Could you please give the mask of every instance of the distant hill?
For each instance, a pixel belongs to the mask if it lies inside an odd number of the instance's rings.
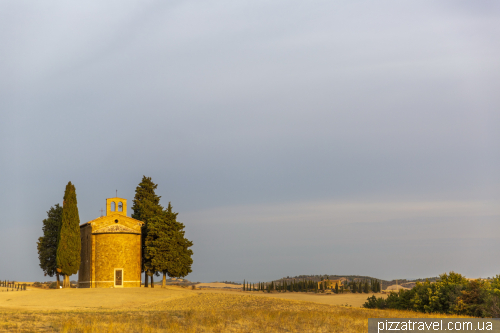
[[[368,280],[369,281],[373,279],[376,280],[381,281],[383,291],[389,287],[397,284],[405,288],[411,289],[415,286],[416,282],[423,282],[427,280],[431,282],[435,282],[439,277],[434,277],[419,279],[404,279],[384,280],[374,277],[369,276],[349,275],[324,275],[302,275],[290,277],[290,276],[285,277],[272,281],[285,281],[289,282],[294,280],[312,280],[318,282],[325,279],[336,280],[340,280],[349,282],[354,281],[356,282]]]

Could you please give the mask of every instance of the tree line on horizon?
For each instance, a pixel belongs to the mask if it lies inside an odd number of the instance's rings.
[[[375,278],[370,276],[350,275],[334,275],[326,274],[312,275],[307,275],[301,274],[303,275],[292,276],[294,277],[287,276],[278,280],[286,280],[291,281],[294,279],[299,280],[308,279],[306,280],[320,281],[324,279],[328,279],[332,280],[343,279],[348,282],[345,283],[347,284],[352,282],[356,282],[368,280],[368,281],[375,280],[380,282],[381,286],[380,290],[384,290],[387,286],[398,284],[403,285],[410,282],[422,282],[427,281],[434,282],[438,280],[439,276],[435,277],[431,277],[414,279],[398,279],[386,280]]]
[[[193,251],[189,248],[194,244],[185,237],[184,224],[176,220],[178,213],[173,212],[171,202],[165,210],[159,203],[160,197],[155,194],[157,185],[152,182],[151,177],[143,176],[141,183],[137,186],[132,208],[133,212],[132,217],[143,222],[141,241],[142,252],[141,265],[141,271],[145,273],[145,287],[148,287],[148,279],[151,278],[151,287],[154,287],[153,280],[153,275],[163,274],[163,287],[166,282],[166,276],[179,278],[187,275],[192,272],[191,268]],[[64,276],[62,288],[70,287],[69,276],[78,273],[81,261],[80,219],[77,206],[76,191],[72,183],[68,182],[64,194],[62,207],[57,203],[47,211],[47,218],[43,220],[43,236],[38,239],[37,245],[39,264],[45,275],[52,277],[56,274],[57,288],[60,288],[60,275]]]
[[[343,283],[340,287],[336,282],[335,287],[329,288],[327,286],[326,280],[322,280],[319,282],[309,279],[304,279],[298,280],[294,279],[290,281],[284,279],[282,280],[267,282],[249,283],[244,280],[242,287],[242,291],[259,291],[271,293],[272,292],[313,292],[317,293],[329,290],[337,294],[346,292],[355,293],[368,293],[372,292],[376,293],[381,291],[381,286],[380,281],[374,279],[361,281],[352,281],[344,286]]]

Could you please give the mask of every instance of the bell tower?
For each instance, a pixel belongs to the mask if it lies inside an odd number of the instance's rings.
[[[106,201],[106,216],[108,216],[112,214],[117,214],[127,216],[127,200],[123,198],[120,198],[116,197],[114,198],[107,198]]]

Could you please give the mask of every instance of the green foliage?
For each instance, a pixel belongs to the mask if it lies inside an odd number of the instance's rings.
[[[153,183],[150,177],[143,176],[142,180],[136,188],[135,196],[133,202],[132,210],[133,210],[131,217],[140,221],[144,222],[146,226],[152,218],[157,217],[162,214],[163,208],[159,203],[161,197],[155,194],[155,189],[156,191],[158,185]]]
[[[55,206],[51,207],[47,213],[47,218],[43,220],[43,236],[38,239],[37,246],[40,265],[45,275],[52,277],[56,273],[57,265],[56,259],[58,244],[58,240],[62,222],[62,212],[63,208],[57,203]]]
[[[410,290],[400,290],[396,293],[394,292],[390,293],[386,300],[376,299],[374,295],[368,299],[364,306],[370,308],[384,308],[406,310],[429,313],[441,313],[445,314],[466,315],[477,317],[498,317],[500,314],[500,302],[497,293],[500,277],[498,276],[490,282],[482,280],[469,280],[457,273],[451,272],[448,274],[442,274],[438,280],[434,283],[428,281],[422,282],[417,282],[416,286]]]
[[[500,275],[497,275],[491,280],[490,285],[491,283],[491,288],[492,294],[498,297],[500,297]]]
[[[142,180],[136,188],[136,190],[132,208],[133,212],[131,216],[133,218],[143,222],[142,237],[141,243],[142,249],[142,271],[149,271],[150,276],[154,273],[151,261],[149,259],[146,255],[147,253],[146,244],[146,238],[149,232],[149,221],[154,218],[162,220],[163,208],[159,203],[161,196],[156,195],[155,191],[158,185],[152,182],[151,177],[143,176]]]
[[[81,249],[80,229],[79,227],[80,221],[79,217],[75,187],[71,182],[68,182],[65,192],[63,204],[61,230],[58,242],[57,252],[56,256],[57,268],[60,269],[61,273],[67,276],[77,273],[80,266],[81,258],[80,259]]]
[[[372,309],[379,308],[377,309],[382,309],[386,308],[386,302],[384,298],[381,297],[377,299],[375,295],[372,296],[367,298],[367,302],[364,303],[363,307]]]
[[[193,251],[189,248],[194,244],[185,238],[184,225],[176,220],[178,213],[173,213],[171,204],[169,203],[168,208],[159,215],[149,219],[145,241],[145,257],[148,264],[147,268],[154,272],[162,272],[170,277],[180,278],[185,276],[192,272],[191,268]]]

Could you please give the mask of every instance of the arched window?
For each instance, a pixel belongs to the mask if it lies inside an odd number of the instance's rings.
[[[123,212],[123,204],[124,203],[120,202],[118,204],[118,210],[119,212]]]
[[[115,202],[112,202],[111,204],[110,211],[115,211],[116,210],[116,206]]]

